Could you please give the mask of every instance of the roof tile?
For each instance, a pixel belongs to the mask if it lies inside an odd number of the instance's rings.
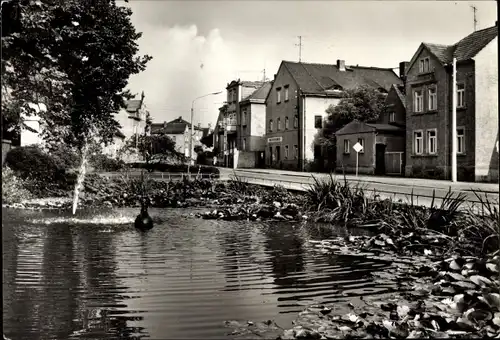
[[[401,83],[399,77],[390,69],[370,67],[351,66],[347,66],[345,71],[340,71],[336,65],[330,64],[300,63],[297,62],[283,61],[284,65],[296,80],[301,90],[307,94],[326,94],[327,90],[336,89],[352,89],[361,86],[368,86],[378,88],[382,88],[387,92],[392,85]]]

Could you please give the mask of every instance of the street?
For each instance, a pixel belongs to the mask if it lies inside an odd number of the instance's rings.
[[[412,191],[415,204],[428,205],[432,202],[433,191],[435,191],[436,203],[440,204],[442,198],[444,198],[450,189],[454,193],[465,193],[468,203],[477,203],[479,201],[474,191],[481,197],[490,199],[498,204],[498,184],[492,183],[482,183],[454,182],[448,181],[409,178],[366,176],[362,176],[346,175],[345,177],[349,182],[351,186],[360,185],[369,195],[377,194],[381,198],[391,198],[406,201],[411,199]],[[299,190],[307,190],[310,184],[314,183],[313,176],[318,179],[329,179],[331,174],[317,173],[297,172],[273,169],[236,169],[220,168],[221,175],[221,179],[230,179],[236,176],[241,179],[250,183],[272,186],[278,184],[290,189]],[[332,176],[337,180],[343,181],[345,176],[337,174]]]

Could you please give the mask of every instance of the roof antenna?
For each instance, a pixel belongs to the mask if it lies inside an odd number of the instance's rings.
[[[476,19],[477,7],[474,5],[469,6],[473,9],[474,15],[474,33],[477,29],[477,17]]]

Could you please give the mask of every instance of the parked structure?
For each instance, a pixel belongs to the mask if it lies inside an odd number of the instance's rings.
[[[303,170],[308,162],[326,158],[320,145],[313,145],[315,135],[322,126],[326,114],[325,110],[331,105],[337,105],[341,98],[344,90],[351,89],[364,85],[376,88],[383,92],[387,93],[393,84],[400,84],[402,80],[390,69],[356,66],[346,66],[344,60],[337,60],[337,65],[282,61],[266,100],[266,164],[271,167],[278,167]],[[333,154],[331,159],[336,160]]]
[[[189,158],[190,154],[189,150],[190,142],[189,138],[191,133],[191,127],[190,123],[183,119],[181,115],[178,118],[169,122],[159,123],[155,123],[151,124],[151,134],[164,134],[171,138],[175,143],[176,151],[184,155]],[[200,145],[200,141],[203,136],[203,130],[199,124],[198,126],[194,126],[194,135],[192,136],[193,140],[193,149],[192,153],[194,160],[196,156],[196,152],[194,152],[194,148],[198,145]]]
[[[498,139],[498,47],[497,40],[498,26],[474,32],[453,45],[442,45],[422,43],[414,55],[408,67],[406,88],[407,111],[406,176],[431,176],[443,179],[451,179],[451,153],[452,133],[451,128],[453,59],[456,58],[456,86],[457,104],[456,109],[457,125],[457,148],[458,180],[477,180],[498,181],[498,153],[496,146]]]
[[[337,140],[337,161],[336,163],[337,171],[344,171],[348,173],[355,173],[358,161],[358,173],[382,175],[404,175],[405,146],[406,102],[403,85],[393,85],[386,97],[385,102],[387,109],[379,117],[376,121],[367,123],[354,121],[348,124],[336,132]],[[355,151],[353,147],[357,142],[363,146],[363,150],[359,152],[358,159]],[[402,63],[400,74],[403,78],[404,63]]]

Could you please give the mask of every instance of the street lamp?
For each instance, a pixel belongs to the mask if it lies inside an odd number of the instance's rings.
[[[190,122],[191,126],[191,130],[190,134],[191,134],[189,142],[189,158],[190,156],[189,164],[190,165],[193,160],[193,147],[194,127],[193,121],[194,115],[194,104],[196,100],[202,98],[213,95],[217,95],[223,92],[221,91],[217,91],[219,92],[215,92],[204,95],[196,98],[192,101],[191,114]],[[188,167],[188,175],[189,173],[189,166]]]

